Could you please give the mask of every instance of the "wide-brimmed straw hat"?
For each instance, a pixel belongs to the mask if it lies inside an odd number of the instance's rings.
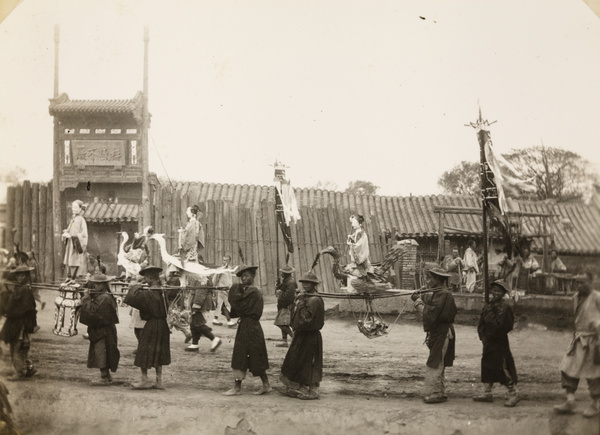
[[[278,270],[283,273],[290,274],[296,271],[295,270],[292,266],[286,265],[282,268]]]
[[[255,271],[259,268],[257,267],[259,266],[251,265],[240,264],[237,269],[236,274],[236,276],[241,277],[241,276],[244,271],[251,270]]]
[[[492,282],[490,287],[494,285],[496,285],[502,288],[506,294],[507,293],[511,291],[510,290],[508,287],[507,283],[503,280],[497,280],[493,282]]]
[[[152,272],[160,273],[163,269],[161,267],[155,266],[148,266],[140,270],[139,274],[143,276],[147,276],[145,275]]]
[[[301,282],[311,282],[317,284],[318,284],[321,282],[315,274],[311,272],[309,272],[305,274],[298,280]]]
[[[105,282],[109,282],[111,280],[104,274],[100,273],[96,273],[90,277],[89,282],[101,283]]]
[[[435,263],[426,263],[425,266],[425,270],[431,273],[441,277],[450,277],[450,274],[444,269]]]
[[[28,273],[32,271],[33,269],[33,268],[23,265],[19,265],[14,269],[9,272],[13,274],[18,273]]]

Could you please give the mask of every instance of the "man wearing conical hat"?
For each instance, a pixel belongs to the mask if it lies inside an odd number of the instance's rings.
[[[118,307],[114,297],[109,291],[109,278],[101,273],[96,273],[89,280],[89,286],[86,290],[81,302],[80,322],[88,326],[87,332],[89,337],[88,368],[95,368],[100,369],[100,380],[91,382],[93,386],[107,386],[112,384],[112,378],[110,372],[116,372],[121,357],[118,349],[116,324],[119,323],[118,312]]]
[[[506,293],[510,292],[508,285],[502,280],[496,280],[490,286],[492,300],[483,307],[478,325],[478,333],[483,345],[481,364],[481,381],[484,387],[484,393],[472,399],[479,402],[493,402],[492,388],[494,383],[499,383],[507,387],[509,396],[504,405],[508,407],[514,407],[520,400],[516,390],[516,386],[518,379],[514,360],[509,345],[508,334],[514,327],[514,315],[511,307],[505,297]]]
[[[424,331],[427,333],[426,342],[430,351],[425,370],[424,393],[424,402],[429,404],[445,402],[447,398],[444,383],[444,377],[445,367],[452,366],[455,353],[455,334],[453,323],[457,310],[453,296],[447,287],[447,281],[449,274],[435,263],[427,263],[425,267],[426,277],[426,287],[433,292],[422,295],[419,291],[415,291],[411,296],[416,308],[422,315]]]
[[[322,339],[320,331],[324,325],[324,301],[318,294],[316,288],[320,281],[314,273],[310,272],[302,276],[300,280],[303,288],[297,299],[292,323],[294,332],[291,344],[282,366],[280,380],[285,386],[284,390],[279,390],[283,394],[305,400],[319,399],[319,387],[322,379],[323,359],[323,352]]]
[[[242,282],[234,285],[230,288],[228,299],[231,307],[231,318],[239,318],[232,357],[231,366],[233,370],[234,387],[222,394],[229,396],[240,395],[242,382],[245,378],[247,371],[251,372],[253,376],[259,376],[262,382],[262,388],[253,394],[259,395],[266,394],[272,391],[266,371],[269,367],[267,351],[264,335],[260,322],[264,306],[262,293],[254,284],[257,266],[241,264],[237,269],[236,274]]]
[[[288,336],[293,337],[293,333],[291,327],[291,323],[296,293],[298,286],[292,275],[295,269],[288,265],[280,269],[281,275],[281,282],[277,285],[277,289],[275,293],[277,298],[277,306],[278,312],[274,324],[281,329],[282,337],[282,343],[275,345],[278,347],[288,347]]]
[[[148,285],[147,289],[138,284],[131,285],[123,302],[139,310],[140,316],[145,322],[139,341],[134,364],[141,369],[141,381],[132,385],[132,389],[148,389],[152,388],[163,390],[164,388],[162,381],[163,366],[169,365],[171,361],[170,346],[170,332],[167,322],[167,304],[164,296],[159,274],[163,269],[155,266],[148,266],[140,270],[140,274]],[[154,368],[156,373],[156,382],[152,383],[148,378],[148,372],[149,368]]]
[[[6,283],[6,291],[1,293],[0,307],[7,318],[0,332],[0,339],[9,344],[14,373],[8,380],[17,380],[29,378],[37,372],[32,363],[28,358],[30,347],[30,336],[37,325],[35,299],[30,284],[30,268],[24,265],[20,265],[11,271],[9,277],[14,283]]]

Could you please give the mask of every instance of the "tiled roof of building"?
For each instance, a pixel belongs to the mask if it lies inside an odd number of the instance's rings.
[[[57,97],[50,100],[49,113],[53,116],[83,113],[87,114],[94,113],[100,114],[113,113],[131,113],[137,121],[141,121],[143,112],[143,96],[142,92],[138,92],[132,99],[116,100],[71,100],[66,93],[62,93]]]
[[[398,197],[371,195],[351,195],[340,192],[303,188],[295,188],[295,194],[299,207],[332,208],[344,210],[348,214],[356,212],[378,218],[379,228],[396,232],[403,238],[438,237],[438,214],[434,213],[434,206],[450,206],[474,208],[480,207],[480,200],[475,196],[435,195]],[[553,234],[555,244],[561,254],[600,255],[600,208],[592,205],[580,204],[550,204],[542,202],[508,200],[514,210],[556,215],[548,220]],[[199,204],[211,200],[227,200],[248,208],[256,209],[263,200],[274,202],[275,189],[271,186],[239,185],[193,182],[180,182],[175,185],[175,191],[187,196],[187,204]],[[457,214],[446,213],[444,225],[463,232],[447,229],[445,234],[449,237],[461,237],[482,233],[481,215]],[[522,222],[524,235],[541,233],[540,218],[522,217]],[[532,248],[539,251],[543,242],[540,238],[534,238]]]
[[[112,203],[98,202],[94,202],[89,204],[87,209],[85,210],[84,217],[87,222],[102,223],[111,223],[134,222],[138,222],[139,206],[136,204]]]

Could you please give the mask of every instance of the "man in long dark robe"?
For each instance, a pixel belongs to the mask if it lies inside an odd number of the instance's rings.
[[[484,393],[474,397],[473,400],[481,402],[493,402],[492,388],[494,383],[500,383],[508,388],[509,396],[504,405],[512,408],[521,400],[515,388],[518,380],[515,364],[509,345],[508,334],[514,327],[514,315],[511,307],[504,297],[506,293],[510,291],[507,284],[501,280],[491,283],[492,300],[483,306],[478,325],[478,334],[483,346],[483,351],[481,363],[481,381],[484,385]]]
[[[7,317],[0,333],[0,339],[10,345],[11,357],[15,373],[6,380],[20,380],[29,378],[37,372],[28,356],[30,348],[30,336],[37,325],[35,299],[30,284],[30,268],[24,265],[20,265],[10,272],[9,276],[14,283],[6,284],[6,290],[2,293],[0,301],[0,311]]]
[[[253,285],[257,266],[242,265],[238,267],[236,274],[241,280],[241,284],[234,284],[230,289],[228,299],[231,309],[231,317],[239,319],[234,345],[231,364],[235,382],[234,387],[222,394],[228,396],[241,395],[241,384],[248,370],[255,376],[260,376],[262,383],[262,388],[253,394],[259,395],[268,393],[272,391],[266,371],[269,367],[268,357],[264,335],[260,322],[264,305],[261,291]]]
[[[116,372],[119,363],[120,355],[118,348],[116,323],[119,323],[118,312],[118,307],[114,297],[109,291],[108,283],[109,279],[103,273],[98,273],[89,278],[89,287],[85,292],[81,302],[80,322],[88,326],[87,332],[89,336],[88,367],[100,369],[100,380],[91,382],[93,386],[107,386],[112,384],[112,378],[110,372]]]
[[[452,294],[448,290],[446,283],[449,274],[442,268],[434,264],[427,264],[426,269],[426,282],[427,288],[436,291],[421,296],[419,291],[414,292],[411,298],[415,303],[415,308],[422,313],[424,331],[427,333],[426,342],[430,352],[426,365],[425,380],[424,402],[429,404],[445,402],[448,398],[445,392],[444,379],[445,368],[453,365],[455,353],[455,334],[453,323],[457,310]]]
[[[291,323],[294,306],[294,302],[296,295],[296,291],[298,287],[294,279],[292,273],[296,270],[287,264],[284,268],[280,269],[282,276],[282,281],[277,287],[276,293],[278,314],[277,315],[274,324],[281,329],[282,337],[282,343],[275,345],[278,347],[288,347],[288,336],[293,337],[293,332],[291,327]]]
[[[164,389],[162,382],[162,367],[171,363],[170,347],[170,332],[167,322],[167,305],[164,297],[159,275],[163,268],[153,266],[149,266],[140,271],[149,287],[145,290],[139,283],[131,286],[124,300],[125,303],[139,310],[141,318],[146,321],[139,340],[134,365],[141,368],[141,382],[132,384],[133,389]],[[151,367],[156,369],[156,381],[153,385],[148,378],[148,371]]]
[[[323,350],[322,339],[320,331],[324,325],[324,303],[322,298],[318,296],[316,287],[320,282],[316,274],[308,272],[299,280],[303,287],[303,292],[298,296],[294,312],[293,325],[295,333],[282,366],[280,379],[286,388],[281,393],[292,397],[296,397],[304,400],[319,399],[319,386],[322,379],[323,363]]]

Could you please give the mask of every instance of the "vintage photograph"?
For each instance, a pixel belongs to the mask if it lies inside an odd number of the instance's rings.
[[[239,435],[437,434],[444,435],[598,435],[600,429],[600,0],[417,1],[365,0],[198,0],[0,0],[0,435],[208,434]]]

